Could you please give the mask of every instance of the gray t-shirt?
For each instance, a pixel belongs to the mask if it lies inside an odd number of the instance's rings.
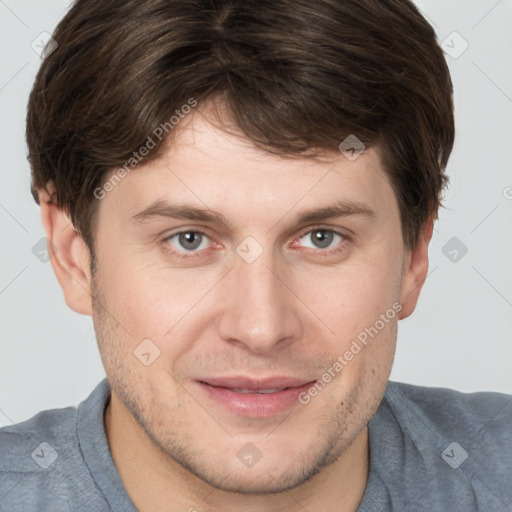
[[[448,389],[422,387],[389,381],[384,398],[369,425],[370,453],[370,472],[365,494],[357,512],[403,511],[408,512],[508,512],[512,511],[512,395],[484,392],[467,394]],[[125,490],[111,457],[104,428],[103,415],[111,390],[105,378],[77,408],[73,407],[44,411],[25,422],[0,429],[0,511],[11,512],[115,511],[132,512],[137,511]]]

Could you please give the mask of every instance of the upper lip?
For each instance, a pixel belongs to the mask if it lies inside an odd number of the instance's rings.
[[[199,382],[203,382],[216,387],[222,387],[234,389],[259,390],[288,388],[293,387],[299,387],[312,382],[317,379],[307,379],[294,377],[278,376],[257,379],[240,376],[235,377],[211,377],[198,379]]]

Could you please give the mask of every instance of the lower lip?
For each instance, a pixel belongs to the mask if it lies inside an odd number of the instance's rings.
[[[240,393],[227,388],[211,386],[203,382],[197,381],[199,385],[210,398],[222,405],[232,412],[240,416],[250,417],[254,418],[275,416],[286,411],[295,405],[299,403],[298,396],[303,392],[308,390],[315,382],[311,382],[299,387],[288,388],[274,393]]]

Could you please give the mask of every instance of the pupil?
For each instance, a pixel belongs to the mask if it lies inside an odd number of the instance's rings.
[[[179,240],[180,243],[184,248],[192,250],[197,248],[200,244],[202,239],[201,233],[191,232],[180,233]]]
[[[329,247],[332,241],[333,235],[334,234],[325,230],[317,230],[313,232],[314,236],[314,241],[317,246],[321,248],[324,248]]]

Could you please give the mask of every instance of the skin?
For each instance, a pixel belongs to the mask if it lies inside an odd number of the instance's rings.
[[[427,223],[414,250],[405,252],[402,240],[398,205],[375,148],[367,150],[353,162],[333,152],[318,160],[282,158],[255,148],[248,140],[221,131],[199,107],[180,124],[180,131],[158,159],[136,168],[100,201],[96,240],[97,272],[91,277],[88,250],[64,211],[50,201],[50,194],[41,190],[41,212],[46,234],[57,248],[51,261],[69,307],[93,318],[100,354],[113,392],[105,413],[105,427],[113,459],[130,497],[139,511],[300,511],[306,510],[355,511],[364,494],[369,468],[368,424],[383,396],[394,358],[398,320],[412,314],[428,270],[428,246],[432,233],[432,221]],[[318,379],[346,352],[357,335],[376,322],[395,302],[403,309],[306,405],[298,403],[287,412],[266,418],[246,418],[234,414],[202,393],[195,381],[201,377],[243,375],[255,378],[280,375]],[[194,220],[159,217],[136,223],[130,218],[158,199],[214,210],[224,216],[231,227]],[[367,205],[375,216],[352,215],[299,225],[295,221],[300,212],[329,205],[336,201],[356,201]],[[254,238],[264,251],[253,263],[247,263],[235,250],[248,235]],[[198,229],[207,233],[199,248],[192,252],[178,242],[177,232]],[[143,339],[150,339],[161,354],[147,367],[133,353]],[[242,464],[236,453],[247,443],[253,443],[262,457],[251,469]],[[315,245],[311,229],[338,231],[327,248]]]

